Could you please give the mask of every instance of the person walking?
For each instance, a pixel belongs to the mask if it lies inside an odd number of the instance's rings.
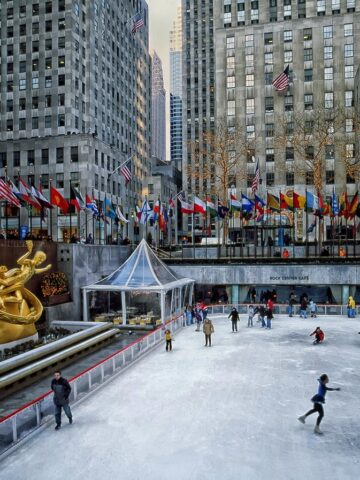
[[[322,374],[318,380],[319,384],[318,393],[311,398],[311,400],[314,404],[312,409],[311,409],[306,413],[298,418],[299,421],[304,424],[307,417],[312,414],[317,412],[318,416],[314,430],[314,433],[318,434],[322,434],[320,428],[320,424],[324,416],[323,404],[325,404],[325,396],[327,391],[340,391],[340,388],[333,388],[327,387],[329,380],[327,374]]]
[[[306,297],[303,297],[300,304],[300,318],[307,318],[307,308],[308,304],[307,299]]]
[[[72,413],[69,404],[69,396],[71,391],[71,387],[69,383],[66,379],[61,376],[61,371],[54,372],[54,377],[51,383],[51,388],[54,393],[53,401],[55,406],[55,417],[56,425],[55,430],[59,430],[61,427],[61,410],[63,409],[65,413],[68,418],[70,425],[73,422],[72,417]]]
[[[248,309],[248,322],[247,326],[250,327],[250,326],[253,327],[254,308],[251,304]]]
[[[200,331],[201,324],[203,320],[202,315],[202,313],[200,309],[199,308],[195,308],[195,314],[196,324],[197,326],[195,331]]]
[[[318,327],[309,335],[311,336],[315,335],[315,339],[313,343],[314,345],[323,342],[325,336],[323,331],[322,331],[320,327]]]
[[[239,314],[236,308],[234,307],[233,307],[228,317],[229,319],[231,316],[232,328],[232,332],[237,332],[237,323],[239,320]]]
[[[210,319],[208,317],[204,322],[203,327],[203,331],[205,335],[205,346],[207,346],[211,347],[211,336],[213,332],[214,334],[214,327]]]
[[[172,351],[172,337],[171,332],[168,328],[167,330],[165,330],[166,349],[166,351]]]

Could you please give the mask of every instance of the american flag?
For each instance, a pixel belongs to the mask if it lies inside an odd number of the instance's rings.
[[[124,176],[125,180],[125,185],[127,185],[130,181],[132,177],[131,168],[131,162],[132,158],[128,159],[120,169],[121,174]]]
[[[176,198],[181,202],[185,202],[186,200],[185,193],[184,191],[180,191],[177,195]]]
[[[283,72],[274,79],[272,83],[276,90],[278,91],[282,91],[286,89],[288,87],[289,83],[289,65],[288,65]]]
[[[144,26],[144,20],[143,16],[141,12],[138,12],[133,18],[132,34],[134,34]]]
[[[21,207],[21,205],[19,201],[7,183],[2,179],[0,179],[0,200],[3,199],[10,203],[11,204],[17,207]]]
[[[255,193],[257,190],[259,185],[260,179],[259,161],[257,161],[257,163],[254,176],[251,187],[252,192]]]

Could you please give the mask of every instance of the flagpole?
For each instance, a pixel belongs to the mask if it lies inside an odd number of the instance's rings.
[[[308,212],[307,199],[308,201],[307,189],[305,189],[305,198],[306,218],[306,227],[305,225],[306,231],[306,256],[308,259],[309,253],[308,236]]]
[[[92,211],[92,223],[93,241],[95,245],[96,243],[96,237],[95,220],[95,216],[93,210]],[[91,201],[95,200],[94,191],[94,189],[92,189]]]

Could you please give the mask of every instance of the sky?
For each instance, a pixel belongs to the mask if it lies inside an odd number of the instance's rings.
[[[147,0],[149,8],[150,26],[150,48],[155,49],[163,63],[164,82],[167,98],[167,120],[169,119],[169,33],[176,16],[176,7],[181,4],[181,0]],[[167,157],[169,160],[169,128],[167,130]],[[167,121],[167,126],[169,127],[169,121]]]

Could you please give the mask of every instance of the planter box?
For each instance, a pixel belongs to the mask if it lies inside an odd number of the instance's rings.
[[[70,302],[71,301],[71,297],[70,292],[66,292],[66,293],[55,295],[45,298],[43,302],[45,306],[51,306],[58,305],[64,303]]]

